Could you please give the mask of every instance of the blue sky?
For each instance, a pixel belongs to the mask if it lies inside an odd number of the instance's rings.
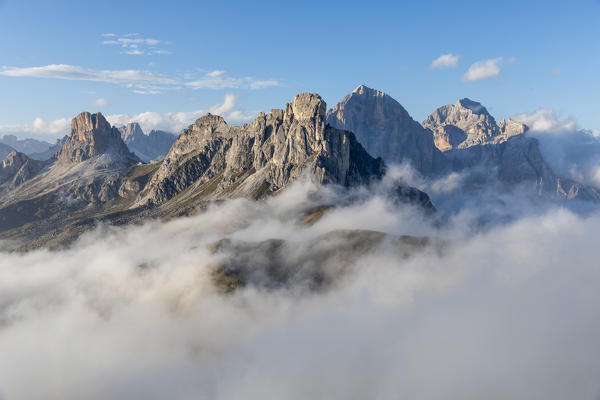
[[[118,123],[142,113],[149,128],[185,123],[207,110],[220,112],[233,122],[246,119],[259,111],[282,107],[301,91],[319,92],[331,106],[361,83],[385,91],[400,102],[420,122],[437,107],[467,96],[482,103],[498,118],[550,108],[562,117],[573,116],[583,128],[600,129],[600,76],[600,1],[446,1],[396,2],[304,1],[300,2],[106,1],[54,1],[0,0],[0,133],[13,132],[26,136],[37,135],[59,136],[68,120],[81,111],[101,111]],[[441,68],[432,68],[432,61],[448,53]]]

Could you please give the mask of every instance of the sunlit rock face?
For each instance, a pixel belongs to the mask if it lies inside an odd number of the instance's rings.
[[[210,193],[206,193],[210,198],[243,197],[258,198],[281,189],[306,172],[317,182],[325,184],[331,183],[346,186],[366,184],[383,176],[385,167],[382,160],[371,157],[356,140],[353,134],[327,125],[326,118],[326,105],[320,96],[310,93],[298,94],[283,110],[275,109],[267,114],[261,112],[252,123],[241,126],[229,126],[221,116],[208,114],[202,117],[181,134],[163,161],[161,166],[141,195],[141,203],[162,203],[188,188],[196,188],[211,181]]]
[[[132,154],[122,140],[119,130],[111,126],[101,113],[91,114],[88,112],[83,112],[76,116],[71,123],[71,130],[67,140],[57,155],[58,161],[75,162],[81,162],[102,154],[109,154],[115,158],[115,162],[132,165],[140,161]]]
[[[433,134],[435,145],[439,150],[444,151],[460,148],[466,148],[476,145],[497,144],[505,141],[510,137],[523,134],[528,130],[524,124],[511,120],[507,121],[503,120],[498,124],[483,105],[465,97],[453,104],[440,107],[433,112],[423,123],[423,127],[430,130]]]

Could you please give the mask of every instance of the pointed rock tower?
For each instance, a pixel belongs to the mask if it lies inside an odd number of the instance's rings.
[[[200,195],[208,200],[229,197],[242,197],[259,198],[283,188],[304,173],[308,173],[317,182],[350,186],[364,184],[382,177],[385,168],[382,160],[371,157],[357,141],[352,133],[330,127],[326,122],[326,104],[318,94],[303,93],[296,96],[283,110],[275,109],[267,114],[261,112],[252,123],[239,127],[228,125],[222,117],[208,114],[200,118],[179,136],[149,184],[142,192],[139,203],[159,204],[185,191],[187,196]]]
[[[526,133],[527,128],[524,124],[511,120],[507,122],[503,119],[499,125],[483,105],[467,98],[458,100],[453,106],[452,104],[440,107],[433,112],[423,123],[423,127],[430,130],[433,134],[436,147],[442,151],[460,148],[466,148],[477,145],[496,144],[506,141],[510,137]]]
[[[333,127],[353,132],[359,141],[369,153],[376,157],[381,157],[388,163],[410,162],[414,168],[424,175],[429,175],[441,171],[444,167],[444,160],[439,151],[434,145],[432,136],[418,122],[413,119],[401,104],[383,92],[360,85],[328,112],[327,122]]]
[[[130,166],[140,161],[134,154],[132,154],[129,150],[121,138],[121,135],[118,129],[111,126],[101,113],[91,114],[88,112],[82,112],[73,119],[71,123],[71,130],[68,138],[62,148],[57,154],[57,159],[62,162],[77,163],[82,162],[98,156],[105,156],[109,162],[115,166]]]

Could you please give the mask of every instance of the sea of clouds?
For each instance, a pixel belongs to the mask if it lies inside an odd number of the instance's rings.
[[[217,204],[194,216],[127,227],[101,226],[83,236],[68,249],[59,251],[36,250],[25,254],[0,253],[0,399],[392,399],[597,399],[600,394],[600,276],[598,244],[600,213],[582,212],[532,198],[497,194],[496,201],[487,205],[485,199],[465,201],[454,175],[427,185],[439,209],[436,216],[426,216],[411,206],[395,205],[382,190],[345,192],[301,181],[274,198],[259,203],[240,199]],[[430,236],[444,243],[443,251],[430,246],[402,258],[388,240],[372,250],[355,256],[333,285],[318,291],[292,285],[273,290],[252,284],[227,294],[215,288],[213,268],[230,255],[210,250],[214,243],[224,238],[244,242],[284,239],[302,253],[307,242],[339,229],[377,230],[392,235]],[[306,207],[336,202],[341,204],[312,225],[298,224]],[[391,169],[387,183],[400,177],[416,179],[407,168]],[[323,240],[322,246],[335,251],[339,243]],[[439,200],[453,197],[464,200],[443,202]],[[494,207],[503,210],[490,215]]]

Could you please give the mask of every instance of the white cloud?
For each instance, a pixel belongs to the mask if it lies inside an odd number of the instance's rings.
[[[103,34],[100,36],[111,38],[108,40],[103,40],[100,44],[107,45],[112,45],[120,47],[122,49],[121,54],[138,55],[169,54],[172,52],[158,47],[169,43],[152,38],[141,38],[138,33],[130,34],[123,34],[119,35],[112,33],[107,34]]]
[[[499,75],[501,71],[500,66],[501,61],[502,63],[502,57],[497,57],[499,58],[490,59],[476,62],[471,65],[468,70],[461,79],[462,81],[467,82],[488,79]]]
[[[560,120],[553,109],[542,108],[532,113],[527,114],[525,113],[516,115],[511,118],[517,121],[524,123],[534,132],[558,133],[565,132],[571,132],[577,129],[577,123],[574,117],[570,117]]]
[[[161,130],[177,133],[186,128],[197,119],[209,112],[221,116],[230,124],[239,124],[251,121],[256,117],[257,112],[251,112],[238,108],[239,96],[232,94],[226,94],[222,103],[216,104],[207,108],[186,112],[174,112],[160,113],[148,111],[136,114],[114,114],[105,116],[112,125],[120,126],[130,122],[138,122],[144,131]],[[14,134],[23,138],[28,137],[47,136],[60,137],[69,133],[71,118],[62,118],[50,121],[37,117],[30,123],[19,125],[8,125],[0,126],[0,134]],[[110,104],[106,99],[100,98],[94,101],[94,106],[104,107]],[[152,94],[147,92],[143,94]]]
[[[310,227],[297,225],[298,210],[311,201],[314,187],[306,185],[261,202],[238,199],[217,204],[193,216],[120,228],[103,226],[62,251],[34,251],[23,254],[0,253],[0,391],[6,399],[62,398],[109,399],[147,398],[192,399],[417,399],[595,399],[600,391],[599,376],[600,319],[597,250],[600,216],[579,217],[561,208],[480,231],[475,223],[465,225],[455,216],[436,229],[404,208],[391,207],[379,196],[348,206],[338,197],[339,205]],[[433,247],[399,256],[391,242],[352,258],[345,249],[332,256],[331,266],[342,266],[331,287],[318,293],[295,282],[268,291],[249,285],[224,296],[212,285],[213,267],[236,258],[235,252],[215,251],[214,243],[223,238],[255,241],[274,238],[294,240],[282,255],[303,273],[326,263],[316,255],[340,247],[337,241],[324,239],[311,249],[304,242],[336,229],[354,229],[358,227],[396,235],[422,233],[448,239],[442,251]],[[241,262],[266,255],[250,245]],[[257,280],[266,273],[257,267]],[[277,264],[274,272],[286,271]]]
[[[273,87],[280,86],[280,82],[279,82],[275,80],[260,80],[254,81],[255,80],[251,81],[249,85],[250,89],[262,89],[268,87]]]
[[[249,89],[261,89],[269,87],[280,86],[280,82],[275,80],[258,80],[250,77],[238,78],[228,76],[224,70],[218,70],[206,73],[199,79],[195,79],[191,74],[186,75],[183,80],[143,70],[96,70],[64,64],[53,64],[40,67],[11,67],[3,66],[0,71],[0,75],[15,77],[28,77],[90,81],[122,84],[132,89],[133,93],[144,94],[159,94],[166,90],[175,90],[185,86],[194,89],[209,89],[214,90],[244,88]]]
[[[96,106],[100,107],[104,107],[109,105],[110,104],[106,99],[102,98],[97,98],[99,99],[94,100],[93,104]]]
[[[199,79],[186,82],[186,86],[196,89],[211,89],[215,90],[224,89],[246,88],[253,89],[260,89],[268,87],[280,86],[280,82],[273,80],[256,80],[250,77],[236,78],[228,76],[225,71],[219,70],[209,72]]]
[[[27,77],[46,78],[89,81],[113,83],[135,83],[137,82],[170,85],[178,84],[179,80],[147,71],[139,70],[96,70],[75,66],[63,64],[52,64],[47,66],[37,67],[27,67],[23,68],[17,67],[9,67],[3,66],[0,75],[15,77]]]
[[[430,66],[431,69],[450,68],[457,67],[459,62],[459,57],[450,53],[446,54],[440,56],[433,61]]]
[[[145,133],[153,130],[162,130],[177,133],[186,128],[197,119],[209,112],[222,116],[229,124],[237,124],[250,121],[256,116],[256,114],[237,108],[239,97],[232,94],[226,94],[222,103],[213,105],[207,109],[203,109],[186,112],[170,112],[166,113],[144,112],[135,115],[119,114],[108,115],[106,118],[112,125],[120,126],[130,122],[138,122]]]
[[[135,49],[131,49],[133,50],[125,50],[121,52],[121,54],[138,55],[143,55],[144,53],[143,51]]]
[[[579,182],[591,185],[600,188],[600,138],[593,131],[581,129],[574,117],[570,116],[561,119],[553,109],[540,109],[528,114],[520,114],[513,117],[514,120],[524,123],[530,128],[529,134],[537,138],[540,144],[540,149],[546,161],[559,176],[569,177]]]
[[[0,126],[0,132],[5,133],[11,133],[21,137],[36,136],[62,136],[68,133],[70,126],[71,118],[62,118],[50,121],[37,117],[30,123],[19,125],[8,125]]]
[[[214,70],[214,71],[206,73],[206,76],[209,77],[217,77],[221,76],[225,74],[225,71],[223,70]]]

